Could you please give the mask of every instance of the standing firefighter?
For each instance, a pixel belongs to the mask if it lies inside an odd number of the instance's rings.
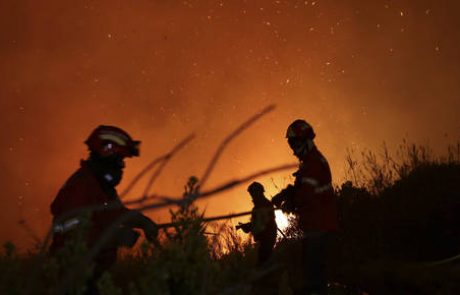
[[[304,120],[296,120],[288,127],[286,136],[289,145],[300,162],[299,169],[294,173],[295,179],[294,185],[290,185],[272,199],[272,203],[284,211],[291,212],[297,215],[300,228],[303,232],[303,258],[305,277],[305,289],[298,294],[327,294],[327,281],[325,275],[325,267],[328,244],[331,239],[331,234],[338,230],[337,206],[331,181],[331,172],[327,161],[314,144],[315,134],[312,127]]]
[[[252,210],[251,219],[250,223],[240,224],[236,227],[237,229],[241,228],[245,233],[252,233],[253,236],[258,245],[258,265],[263,265],[271,256],[276,240],[277,232],[277,228],[273,206],[271,202],[264,196],[264,188],[259,182],[254,182],[248,187],[248,191],[251,196],[254,206]]]
[[[87,294],[97,294],[96,282],[101,275],[116,261],[117,249],[122,246],[132,247],[140,235],[132,228],[139,228],[143,230],[147,239],[155,241],[158,230],[156,224],[139,212],[126,208],[121,202],[115,188],[121,181],[124,167],[124,158],[139,156],[139,141],[135,141],[124,131],[117,127],[101,125],[94,130],[85,142],[90,152],[88,159],[81,161],[80,167],[67,181],[51,204],[51,212],[54,218],[53,223],[54,232],[52,244],[50,250],[51,254],[59,256],[60,250],[76,242],[75,237],[81,237],[83,244],[90,248],[97,244],[99,240],[109,227],[116,225],[114,233],[97,253],[94,259],[94,269],[93,274],[87,285]]]

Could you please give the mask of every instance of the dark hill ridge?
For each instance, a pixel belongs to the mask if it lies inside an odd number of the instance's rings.
[[[376,195],[372,195],[365,189],[354,187],[349,183],[344,184],[339,192],[339,200],[341,207],[341,219],[343,230],[343,238],[352,244],[360,244],[370,256],[376,256],[409,261],[426,261],[446,258],[458,254],[460,250],[460,163],[432,163],[420,165],[391,185],[386,188]]]

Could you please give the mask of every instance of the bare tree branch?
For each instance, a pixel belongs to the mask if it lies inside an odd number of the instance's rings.
[[[207,198],[252,180],[268,174],[291,169],[297,167],[298,164],[286,164],[279,166],[263,170],[242,178],[230,181],[204,192],[200,193],[195,200]],[[174,205],[182,206],[187,200],[181,197],[174,197],[158,195],[150,195],[147,199],[161,199],[162,201],[140,207],[135,209],[139,211],[149,211],[163,208]],[[91,213],[102,209],[109,210],[117,207],[120,204],[114,202],[106,205],[95,205],[76,209],[68,212],[56,220],[54,222],[59,223],[70,217],[83,213]],[[52,226],[48,232],[42,246],[42,251],[44,252],[52,236],[53,228]],[[126,205],[132,205],[141,203],[140,199],[123,203]]]
[[[186,146],[189,142],[195,138],[195,134],[191,134],[183,140],[176,145],[172,150],[165,154],[157,158],[152,161],[141,170],[133,179],[126,188],[120,195],[120,199],[127,195],[140,179],[154,167],[159,163],[161,163],[161,165],[156,171],[149,181],[147,186],[144,191],[144,195],[139,198],[141,199],[147,194],[156,179],[160,174],[162,170],[169,160],[181,149]]]
[[[150,178],[142,196],[142,198],[145,198],[148,194],[157,178],[159,177],[164,168],[168,163],[173,156],[181,149],[187,145],[191,140],[195,138],[195,137],[194,133],[183,140],[172,149],[169,153],[164,156],[164,160],[153,174],[151,178]]]
[[[41,245],[41,240],[34,230],[23,217],[18,222],[19,225],[25,230],[28,235],[37,245]]]
[[[155,172],[152,176],[142,196],[139,199],[124,203],[129,204],[143,203],[146,199],[158,198],[162,201],[139,208],[128,212],[121,216],[106,229],[92,247],[87,255],[81,259],[80,263],[68,271],[57,288],[58,294],[65,294],[67,288],[77,274],[81,272],[102,249],[119,227],[137,211],[153,210],[173,205],[183,206],[187,202],[193,201],[210,197],[256,178],[267,174],[297,167],[297,164],[284,165],[258,172],[243,178],[230,181],[213,189],[201,193],[196,191],[193,196],[180,198],[172,198],[168,196],[163,196],[153,195],[147,196],[148,191],[153,183],[158,177],[165,166],[172,156],[189,141],[194,137],[190,136],[175,147],[171,152],[153,161],[139,173],[123,193],[123,195],[127,194],[139,179],[152,168],[162,161],[162,164]],[[264,115],[274,110],[275,106],[270,105],[241,125],[222,142],[208,166],[201,180],[201,187],[205,184],[225,148],[231,141]],[[101,206],[93,206],[93,208],[81,208],[75,211],[93,212],[101,208]],[[106,210],[118,205],[116,203],[103,206]],[[52,233],[51,229],[44,244],[45,247]],[[248,212],[243,212],[241,216],[248,214]],[[221,216],[210,219],[221,218]]]
[[[192,200],[198,200],[207,198],[232,188],[243,184],[260,177],[269,174],[291,169],[298,167],[298,163],[288,164],[278,166],[271,168],[266,169],[252,174],[239,179],[232,180],[225,183],[216,187],[200,193]],[[162,199],[162,202],[157,202],[152,204],[137,208],[136,209],[141,211],[152,210],[158,209],[173,205],[183,205],[187,201],[191,200],[184,200],[184,198],[172,197],[154,194],[147,197],[147,199]],[[123,203],[126,205],[132,205],[140,203],[139,199],[132,201]]]
[[[137,183],[144,175],[159,163],[165,160],[166,155],[163,155],[159,157],[150,162],[149,164],[145,166],[145,168],[138,173],[128,185],[125,189],[125,190],[121,192],[120,197],[121,198],[125,197]]]
[[[249,215],[253,214],[252,213],[252,211],[244,211],[246,212],[235,213],[217,216],[202,218],[199,220],[204,223],[205,223],[222,220],[231,219]],[[165,229],[177,226],[182,224],[184,224],[180,222],[177,222],[173,223],[168,223],[158,224],[158,228],[161,229]],[[286,237],[282,231],[278,228],[276,229],[285,237]],[[274,208],[273,211],[281,210],[282,209],[276,208]]]
[[[165,201],[156,203],[142,207],[127,213],[121,216],[106,229],[90,250],[86,256],[82,258],[81,262],[68,272],[58,287],[58,294],[65,294],[68,285],[91,261],[99,252],[120,226],[127,220],[137,211],[141,211],[152,210],[166,207],[172,205],[182,205],[188,200],[183,198],[174,200],[174,199],[167,197]],[[271,173],[292,168],[297,166],[297,164],[291,164],[289,165],[284,165],[258,172],[238,180],[234,180],[198,195],[196,199],[202,199],[207,198],[246,182],[258,177]]]
[[[244,216],[249,215],[253,212],[250,211],[246,211],[246,212],[237,213],[224,215],[220,216],[209,217],[200,219],[201,222],[211,222],[221,220],[230,219]],[[170,223],[158,224],[158,228],[163,229],[165,229],[173,227],[184,224],[180,222],[176,222],[174,223]]]
[[[267,169],[263,170],[242,178],[233,180],[209,190],[201,193],[198,198],[199,199],[205,198],[221,192],[250,181],[265,175],[281,171],[292,169],[298,167],[298,163],[291,164],[287,164]]]
[[[200,179],[200,187],[203,188],[208,179],[216,164],[224,150],[230,142],[245,130],[262,117],[275,109],[275,105],[270,105],[265,108],[259,113],[253,116],[246,121],[242,124],[234,131],[227,137],[225,138],[218,148],[205,171],[203,175]]]

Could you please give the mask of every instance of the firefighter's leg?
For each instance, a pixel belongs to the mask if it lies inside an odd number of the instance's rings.
[[[252,287],[251,294],[258,295],[271,295],[278,294],[278,273],[273,271],[269,271],[263,275],[253,282]],[[258,257],[257,266],[261,272],[268,271],[266,270],[270,267],[269,263],[272,256],[273,249],[274,243],[269,239],[258,241]]]
[[[307,233],[303,241],[303,254],[305,282],[305,294],[327,294],[327,280],[325,272],[326,268],[327,243],[328,239],[327,233],[315,232],[313,233]]]
[[[272,250],[270,246],[265,242],[263,241],[258,243],[258,260],[257,265],[260,266],[266,263],[266,261],[270,258]]]
[[[258,266],[260,266],[266,263],[271,257],[273,252],[273,248],[275,244],[276,240],[270,239],[262,239],[262,240],[258,242]]]
[[[85,295],[97,295],[99,294],[97,285],[99,280],[104,272],[108,271],[111,267],[116,261],[117,255],[117,248],[110,248],[108,249],[104,249],[95,257],[94,262],[94,269],[93,273],[91,277],[87,282],[87,287]]]

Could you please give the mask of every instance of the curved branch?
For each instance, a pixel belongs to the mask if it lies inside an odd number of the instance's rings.
[[[106,229],[90,250],[88,254],[81,260],[79,264],[69,271],[58,287],[58,294],[65,294],[67,287],[74,278],[99,252],[116,231],[118,227],[131,217],[131,214],[135,214],[136,211],[141,211],[152,210],[166,207],[172,205],[181,205],[190,200],[184,199],[173,199],[169,197],[162,197],[165,201],[141,207],[136,210],[132,210],[121,216]],[[233,187],[244,183],[253,179],[267,174],[297,167],[297,164],[288,164],[260,171],[240,179],[234,180],[198,195],[195,199],[202,199],[210,197]],[[86,209],[86,212],[92,212],[96,208],[100,208],[100,206],[94,206],[90,209]],[[111,204],[108,204],[109,207],[115,205]],[[240,214],[246,214],[246,212]]]
[[[145,198],[151,189],[151,188],[156,180],[160,175],[164,168],[175,154],[181,149],[186,146],[189,142],[195,138],[195,134],[191,134],[183,140],[176,145],[169,153],[164,156],[164,160],[156,170],[153,174],[151,178],[150,178],[146,187],[143,193],[142,198]]]
[[[222,192],[243,184],[262,176],[273,173],[298,167],[298,163],[292,164],[287,164],[263,170],[252,174],[242,178],[229,181],[212,189],[197,194],[193,201],[208,198],[214,195],[218,194]],[[166,207],[172,205],[182,205],[186,202],[189,202],[190,200],[182,198],[174,198],[157,195],[152,195],[148,197],[148,199],[159,198],[163,198],[164,201],[144,206],[136,209],[142,211],[153,210]]]
[[[160,167],[156,171],[149,181],[149,185],[145,188],[143,198],[147,194],[154,182],[161,172],[163,168],[173,155],[174,155],[188,143],[194,139],[195,135],[191,134],[175,146],[172,150],[165,154],[157,158],[152,161],[141,170],[133,179],[125,189],[120,195],[120,198],[122,198],[128,194],[141,178],[159,163],[162,163]]]
[[[204,186],[216,164],[224,150],[230,142],[245,130],[262,117],[275,109],[275,105],[270,105],[265,108],[259,113],[251,117],[243,123],[234,131],[228,136],[225,138],[218,148],[210,162],[207,167],[204,173],[200,179],[200,187],[204,187]]]

